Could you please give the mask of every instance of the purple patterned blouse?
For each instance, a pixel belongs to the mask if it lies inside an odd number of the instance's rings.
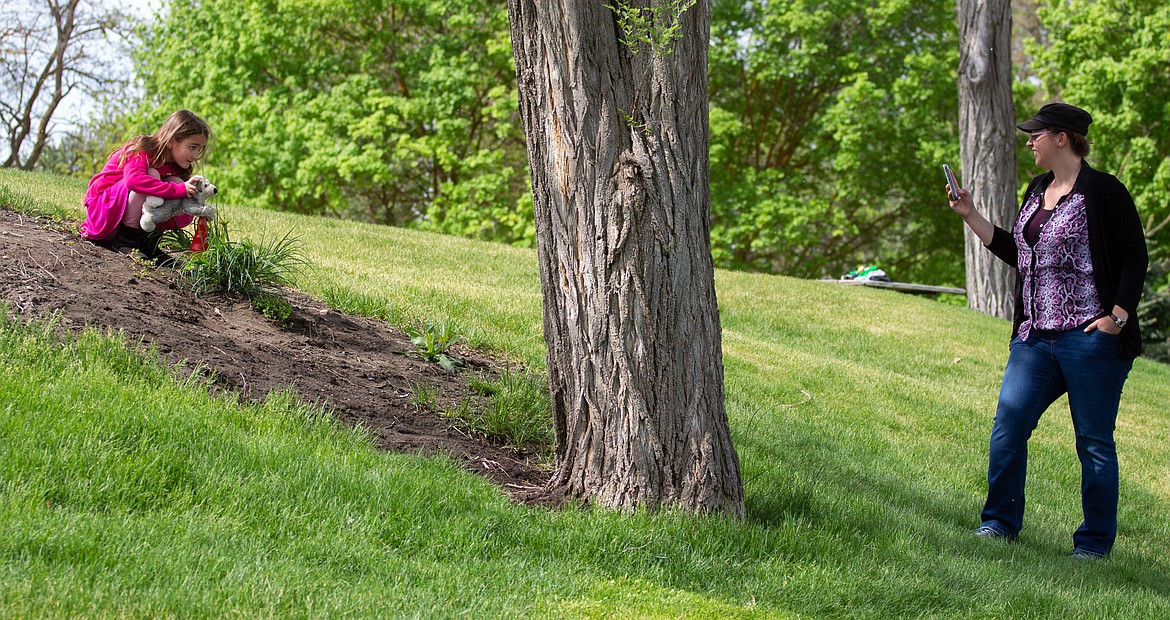
[[[1069,194],[1058,203],[1049,220],[1041,226],[1039,236],[1033,246],[1024,239],[1028,223],[1041,206],[1043,191],[1030,195],[1013,228],[1018,254],[1018,269],[1023,285],[1023,304],[1025,318],[1019,329],[1019,338],[1027,340],[1032,329],[1059,331],[1072,329],[1103,315],[1094,278],[1090,253],[1084,195],[1076,192]]]

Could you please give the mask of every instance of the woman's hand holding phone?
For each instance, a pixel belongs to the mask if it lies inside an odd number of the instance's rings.
[[[948,165],[943,164],[944,172],[947,183],[946,191],[950,200],[949,205],[952,210],[963,219],[968,226],[984,245],[991,244],[994,234],[994,226],[975,209],[971,193],[960,187]]]
[[[944,163],[942,166],[945,178],[947,184],[946,189],[952,210],[965,219],[966,219],[974,209],[973,203],[970,197],[970,193],[960,187],[949,165]]]

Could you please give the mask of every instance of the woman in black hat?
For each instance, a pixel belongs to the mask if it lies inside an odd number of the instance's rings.
[[[1031,180],[1011,232],[993,225],[975,209],[970,192],[960,189],[949,204],[993,254],[1017,270],[1013,333],[990,442],[988,494],[976,536],[1014,540],[1022,529],[1027,443],[1044,410],[1067,392],[1082,472],[1083,522],[1073,535],[1073,558],[1100,558],[1110,553],[1116,536],[1119,480],[1114,430],[1122,388],[1142,344],[1136,311],[1149,261],[1141,221],[1128,190],[1115,176],[1093,169],[1084,161],[1090,150],[1087,135],[1092,116],[1080,108],[1062,103],[1049,103],[1031,119],[1019,124],[1038,166],[1049,171]]]

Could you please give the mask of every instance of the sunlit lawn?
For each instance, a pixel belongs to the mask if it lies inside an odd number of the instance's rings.
[[[281,394],[258,406],[209,397],[199,383],[177,382],[140,354],[94,333],[62,346],[34,327],[5,326],[0,339],[0,617],[146,616],[669,617],[1170,617],[1170,464],[1164,442],[1170,434],[1170,368],[1138,359],[1123,398],[1118,434],[1122,465],[1121,531],[1113,558],[1085,565],[1066,558],[1079,517],[1079,468],[1064,400],[1043,419],[1031,444],[1027,526],[1019,544],[990,543],[972,538],[985,486],[986,446],[1010,325],[922,297],[771,276],[718,272],[717,287],[723,324],[728,407],[746,484],[748,517],[742,522],[668,514],[625,517],[592,510],[550,511],[510,504],[500,491],[445,459],[381,454],[365,439]],[[543,365],[539,284],[534,251],[410,231],[226,206],[235,235],[267,237],[296,234],[315,267],[299,278],[298,288],[348,309],[407,323],[421,318],[452,321],[478,346],[540,369]],[[0,204],[80,220],[81,182],[0,170]]]

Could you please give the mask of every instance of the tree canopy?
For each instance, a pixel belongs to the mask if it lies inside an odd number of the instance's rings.
[[[170,0],[165,19],[146,34],[137,65],[148,95],[148,116],[161,118],[179,106],[195,110],[211,122],[216,133],[208,168],[232,198],[282,210],[360,218],[387,224],[411,224],[451,233],[517,243],[531,243],[531,204],[527,194],[523,138],[518,125],[506,8],[480,0],[249,0]]]
[[[712,109],[712,228],[717,261],[724,266],[810,277],[839,274],[864,261],[876,261],[906,280],[959,282],[962,278],[962,235],[949,216],[938,181],[943,161],[957,162],[955,80],[958,52],[954,5],[937,6],[903,0],[847,0],[770,3],[715,0],[710,69]]]
[[[1170,4],[1157,0],[1045,0],[1038,12],[1047,29],[1047,45],[1032,43],[1036,70],[1046,92],[1090,111],[1095,116],[1090,133],[1093,144],[1090,158],[1095,167],[1117,175],[1127,185],[1141,213],[1152,220],[1164,219],[1170,211],[1170,106],[1170,48],[1166,38],[1170,28]],[[1170,243],[1170,230],[1163,229],[1156,237],[1162,243]]]

